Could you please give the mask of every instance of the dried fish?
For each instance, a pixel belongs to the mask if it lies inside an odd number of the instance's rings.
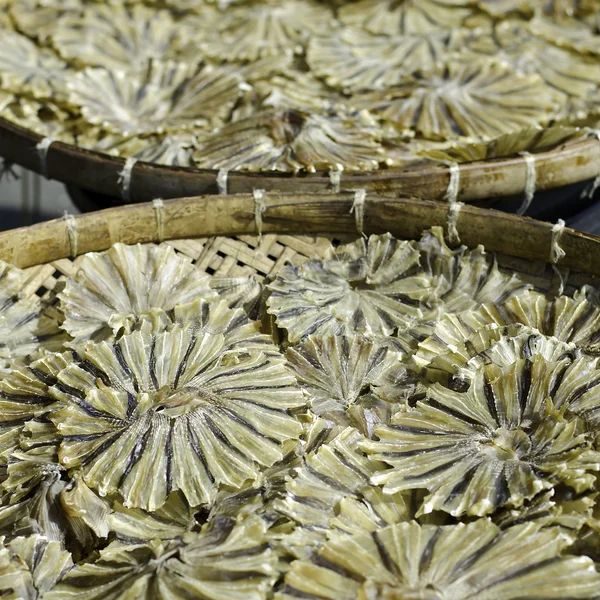
[[[591,558],[560,555],[573,539],[557,529],[541,529],[539,524],[531,523],[516,526],[502,532],[486,518],[471,523],[445,526],[421,525],[413,522],[396,524],[372,532],[348,536],[335,535],[310,561],[295,561],[275,599],[321,598],[334,600],[412,598],[449,598],[463,600],[487,597],[501,600],[525,597],[533,599],[555,597],[592,598],[596,595],[600,580]]]
[[[77,65],[85,65],[110,69],[132,71],[143,68],[147,60],[178,60],[179,56],[177,50],[182,41],[179,34],[180,30],[168,11],[147,7],[139,3],[128,6],[119,3],[113,4],[93,3],[86,6],[81,12],[72,12],[62,16],[51,36],[52,43],[63,58]]]
[[[401,2],[394,0],[361,0],[357,2],[347,3],[339,10],[339,19],[347,25],[364,27],[368,31],[377,34],[394,35],[399,33],[421,35],[436,31],[454,29],[464,24],[474,11],[473,0],[405,0]]]
[[[416,151],[417,155],[437,160],[464,163],[516,156],[524,152],[534,153],[551,151],[565,144],[582,138],[588,134],[587,130],[574,127],[555,125],[546,128],[532,127],[513,133],[508,133],[486,142],[475,142],[467,144],[455,144],[440,148],[425,149]]]
[[[56,408],[56,401],[49,392],[49,386],[57,382],[56,376],[69,362],[69,353],[61,355],[57,354],[51,354],[32,362],[27,367],[23,366],[13,369],[5,376],[0,379],[0,460],[6,462],[19,443],[24,427],[28,422],[38,419],[43,419],[48,412]]]
[[[540,37],[553,44],[575,51],[580,54],[600,55],[600,36],[598,32],[597,13],[587,18],[579,18],[564,15],[560,18],[551,18],[539,13],[530,21],[529,26],[533,34]]]
[[[497,327],[492,325],[480,329],[463,342],[457,344],[447,351],[434,357],[430,363],[423,365],[430,380],[443,382],[448,376],[455,377],[462,381],[471,381],[473,374],[481,365],[489,363],[506,366],[520,359],[531,359],[535,356],[541,356],[548,361],[560,360],[567,357],[573,358],[577,355],[576,346],[561,341],[556,338],[543,335],[536,330],[520,325],[511,325],[504,327]],[[417,355],[414,362],[421,363],[421,357]]]
[[[540,77],[552,88],[569,97],[585,98],[595,91],[600,83],[600,64],[584,56],[559,48],[544,40],[536,37],[531,32],[528,22],[517,19],[507,19],[497,23],[491,28],[484,28],[473,31],[470,41],[466,40],[461,41],[460,52],[455,56],[458,61],[463,57],[465,63],[470,64],[479,56],[487,63],[491,59],[500,59],[506,62],[519,72]]]
[[[356,408],[359,414],[368,410],[369,393],[385,386],[388,397],[393,394],[392,389],[396,392],[393,403],[401,403],[403,398],[408,397],[414,389],[414,380],[402,362],[402,354],[394,351],[387,347],[366,339],[361,335],[350,332],[349,335],[330,336],[326,337],[312,336],[305,338],[302,344],[288,349],[286,355],[289,363],[295,372],[299,383],[308,394],[313,412],[330,419],[343,422],[349,417],[354,426],[358,425],[349,409]]]
[[[445,140],[463,137],[472,137],[487,140],[531,126],[545,125],[556,115],[560,105],[556,92],[537,75],[520,74],[504,63],[491,61],[462,64],[450,61],[446,67],[424,76],[418,74],[402,83],[384,90],[354,95],[349,103],[357,109],[367,109],[377,117],[393,125],[400,133],[413,130],[424,138],[436,140]]]
[[[586,298],[586,290],[582,289],[572,297],[564,296],[549,298],[543,294],[532,290],[494,303],[483,304],[480,308],[463,312],[459,315],[448,314],[441,316],[430,337],[420,343],[414,359],[422,366],[429,364],[436,356],[446,354],[451,346],[463,343],[479,330],[490,325],[502,327],[513,324],[523,324],[545,335],[555,337],[559,340],[593,352],[597,351],[600,338],[600,308]]]
[[[206,20],[202,32],[205,37],[200,49],[209,56],[223,60],[233,61],[256,60],[262,57],[273,55],[300,53],[310,34],[328,31],[334,24],[332,11],[324,4],[310,0],[285,0],[277,2],[270,0],[262,0],[231,7],[224,12],[215,14],[215,18]]]
[[[307,53],[307,61],[313,73],[325,79],[330,86],[339,88],[347,93],[364,90],[384,89],[402,83],[407,76],[420,71],[429,71],[435,68],[447,55],[451,37],[458,36],[448,31],[437,31],[424,35],[396,35],[392,37],[379,36],[351,28],[346,28],[332,34],[312,37],[309,43]],[[458,38],[451,43],[458,46]]]
[[[45,311],[45,306],[37,296],[22,298],[18,297],[24,281],[24,273],[0,260],[0,371],[8,369],[29,355],[35,357],[47,350],[59,349],[65,340],[60,331],[57,321],[49,316]]]
[[[259,170],[298,171],[336,168],[340,165],[349,170],[372,170],[378,167],[379,161],[383,159],[383,149],[378,140],[380,136],[379,129],[372,123],[367,127],[359,126],[366,115],[319,115],[290,110],[284,112],[270,111],[227,125],[215,133],[199,139],[194,159],[198,167],[229,170]]]
[[[256,480],[261,470],[282,459],[282,444],[287,440],[300,438],[302,425],[294,412],[303,409],[305,401],[283,359],[254,350],[227,350],[223,334],[204,331],[194,332],[176,326],[170,331],[156,335],[139,332],[124,336],[118,342],[89,345],[82,353],[82,359],[65,368],[59,375],[60,384],[51,389],[67,406],[49,416],[64,437],[60,449],[61,462],[69,469],[81,467],[84,481],[101,495],[121,493],[126,507],[155,511],[165,504],[170,493],[180,489],[192,507],[212,502],[218,489],[224,486],[238,490],[247,480]]]
[[[193,597],[220,600],[224,598],[255,600],[265,600],[276,578],[275,564],[276,557],[266,543],[265,526],[263,521],[250,519],[238,526],[214,529],[203,534],[187,534],[184,538],[166,542],[154,540],[146,544],[126,545],[115,541],[100,552],[97,560],[78,565],[66,574],[55,588],[45,596],[45,600],[62,600],[66,598],[115,600],[130,597],[153,597],[159,599],[182,599]]]
[[[169,131],[212,126],[216,121],[228,117],[236,101],[242,95],[242,80],[231,71],[207,65],[199,69],[184,63],[157,63],[149,62],[140,70],[132,73],[124,70],[109,71],[102,68],[89,68],[71,75],[67,82],[70,103],[81,108],[82,115],[91,123],[124,135],[158,134]]]
[[[0,543],[0,595],[9,600],[36,600],[53,588],[57,581],[74,566],[70,553],[63,550],[58,542],[48,540],[44,537],[39,535],[34,535],[27,537],[17,537],[9,543]]]
[[[594,450],[589,436],[584,431],[583,423],[576,418],[567,418],[547,394],[543,374],[547,382],[549,369],[544,373],[545,361],[539,358],[532,363],[522,359],[504,368],[488,364],[478,370],[467,392],[455,392],[436,383],[428,389],[426,399],[417,403],[415,409],[394,415],[390,425],[382,425],[375,430],[378,441],[366,441],[360,446],[377,460],[387,462],[392,468],[375,475],[371,479],[374,484],[381,484],[388,493],[424,487],[430,491],[420,512],[426,514],[434,510],[442,510],[456,516],[484,516],[505,505],[518,507],[541,491],[564,482],[579,492],[592,488],[596,479],[595,472],[600,470],[600,453]]]
[[[289,341],[294,343],[313,333],[321,335],[337,335],[347,329],[360,332],[369,337],[402,333],[401,347],[410,348],[433,331],[437,318],[442,314],[463,311],[493,298],[498,299],[522,292],[528,287],[516,277],[502,274],[494,263],[489,261],[482,247],[469,251],[464,247],[452,251],[445,243],[441,229],[435,228],[425,233],[419,243],[395,240],[390,234],[369,237],[331,251],[323,261],[312,260],[300,266],[287,265],[269,286],[271,294],[267,301],[269,311],[276,316],[278,325],[287,330]]]
[[[379,470],[386,468],[383,464],[369,459],[359,450],[358,445],[365,438],[350,426],[332,440],[303,458],[302,464],[294,468],[286,483],[284,494],[273,502],[273,509],[296,524],[296,528],[289,534],[280,536],[278,543],[282,552],[298,557],[304,557],[310,554],[314,548],[323,544],[332,529],[339,525],[341,532],[357,528],[364,520],[352,510],[371,510],[371,519],[382,524],[400,522],[410,519],[410,494],[381,495],[378,488],[369,485],[369,478]]]
[[[66,318],[62,326],[75,340],[76,345],[87,340],[98,340],[110,339],[117,335],[129,333],[142,322],[161,320],[178,305],[188,303],[196,299],[210,299],[217,295],[209,287],[209,277],[203,274],[191,263],[190,259],[176,253],[173,247],[166,245],[141,245],[129,246],[119,243],[102,253],[89,253],[80,262],[75,276],[68,279],[64,289],[58,296]]]
[[[2,38],[3,42],[0,48],[0,83],[3,90],[31,95],[35,98],[42,98],[51,99],[55,102],[66,99],[65,72],[67,65],[51,51],[37,46],[26,37],[12,31],[2,31]]]
[[[9,5],[9,12],[16,25],[18,30],[22,32],[30,38],[36,39],[43,43],[47,43],[50,37],[56,30],[60,17],[67,14],[75,14],[82,9],[83,5],[82,0],[62,0],[58,2],[43,0],[10,0]]]

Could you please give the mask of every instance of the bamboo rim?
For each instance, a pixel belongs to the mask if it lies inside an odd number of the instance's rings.
[[[219,193],[216,170],[161,166],[140,161],[134,165],[129,189],[124,190],[120,176],[125,164],[125,160],[60,142],[52,142],[42,156],[37,147],[44,137],[0,118],[0,155],[10,162],[39,173],[49,178],[115,198],[122,198],[129,202],[147,202],[157,197],[178,198]],[[415,165],[404,170],[391,169],[342,175],[340,190],[351,190],[364,188],[373,193],[411,196],[442,200],[448,188],[450,176],[448,168],[441,164]],[[600,170],[600,141],[594,138],[567,143],[555,150],[535,154],[536,189],[545,190],[568,185],[595,178]],[[464,164],[460,166],[459,200],[469,202],[496,197],[520,195],[524,192],[528,176],[524,156]],[[247,193],[257,189],[293,193],[299,190],[310,193],[333,191],[333,184],[327,173],[305,174],[230,172],[228,176],[227,189],[229,194]]]
[[[234,236],[258,234],[302,235],[315,234],[337,236],[358,235],[364,228],[364,233],[379,233],[388,231],[401,238],[414,239],[431,226],[448,227],[448,206],[438,202],[367,194],[360,217],[355,205],[356,194],[348,193],[336,195],[265,193],[264,197],[253,194],[195,197],[124,206],[76,216],[69,216],[31,226],[0,233],[0,259],[25,268],[108,248],[116,242],[132,244],[215,236]],[[463,205],[456,223],[460,242],[472,248],[482,243],[487,250],[523,263],[531,263],[527,270],[540,276],[549,269],[552,244],[557,240],[556,228],[551,224],[497,211]],[[557,264],[562,269],[585,273],[585,283],[595,283],[600,276],[600,238],[566,228],[560,231],[560,246],[566,255]]]

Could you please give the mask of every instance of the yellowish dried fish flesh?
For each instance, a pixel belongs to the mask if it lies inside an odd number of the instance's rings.
[[[51,410],[56,407],[56,401],[50,393],[49,386],[54,384],[59,371],[67,365],[69,360],[69,354],[60,355],[52,354],[31,363],[28,367],[23,366],[12,370],[5,376],[0,379],[0,459],[5,462],[17,446],[24,427],[30,421],[42,418]]]
[[[393,351],[388,347],[366,339],[359,334],[349,333],[349,335],[329,336],[308,336],[302,344],[288,349],[286,356],[290,365],[295,371],[299,383],[308,394],[313,412],[324,417],[336,418],[335,413],[344,413],[354,405],[359,404],[373,390],[393,379],[398,394],[396,401],[401,403],[402,391],[408,396],[414,387],[413,381],[402,362],[402,354]]]
[[[37,296],[25,298],[19,298],[20,288],[23,282],[23,272],[0,260],[0,371],[10,368],[15,362],[30,356],[35,357],[46,350],[59,349],[65,340],[58,327],[58,323],[45,312],[45,307]]]
[[[448,352],[449,346],[463,343],[480,329],[490,325],[502,327],[513,324],[523,324],[547,336],[552,336],[588,351],[597,351],[600,340],[600,308],[586,298],[586,290],[582,289],[572,297],[564,296],[549,298],[542,293],[531,290],[498,302],[486,304],[475,310],[466,311],[459,315],[445,315],[441,317],[430,337],[420,343],[414,359],[422,366],[428,364],[437,356]]]
[[[419,253],[415,242],[398,241],[389,234],[379,236],[373,235],[366,240],[362,239],[332,251],[325,261],[311,260],[299,266],[290,264],[283,268],[275,281],[267,286],[272,291],[267,301],[269,312],[275,315],[279,326],[285,328],[292,344],[313,333],[321,335],[338,334],[345,327],[363,333],[389,336],[399,326],[421,316],[420,301],[431,296],[438,284],[434,279],[418,271]]]
[[[541,491],[563,482],[580,492],[593,487],[596,471],[600,470],[600,453],[593,450],[590,438],[577,418],[566,418],[538,383],[536,366],[542,368],[547,364],[539,357],[533,365],[527,360],[521,360],[507,367],[487,365],[480,369],[467,392],[456,392],[435,384],[428,390],[426,400],[417,403],[415,409],[394,415],[391,425],[378,427],[375,431],[378,441],[367,441],[360,445],[377,460],[387,462],[392,468],[375,475],[371,479],[374,484],[381,484],[389,494],[408,489],[427,487],[430,493],[420,511],[425,514],[435,510],[442,510],[456,516],[484,516],[505,505],[518,507]]]
[[[298,561],[293,563],[282,588],[274,597],[278,600],[320,598],[328,600],[365,600],[407,598],[470,600],[489,598],[504,600],[519,598],[594,598],[600,583],[600,578],[590,558],[560,555],[573,539],[557,529],[542,529],[535,523],[520,524],[503,532],[485,518],[471,523],[438,527],[431,525],[420,526],[416,522],[395,524],[370,533],[351,536],[334,536],[311,561]]]
[[[400,132],[413,130],[426,139],[445,140],[462,137],[472,137],[487,140],[528,127],[547,124],[558,111],[559,105],[556,92],[537,75],[526,75],[518,73],[506,64],[501,62],[488,61],[463,65],[450,61],[446,67],[426,76],[416,77],[396,86],[384,90],[355,95],[349,102],[356,108],[367,109],[376,116],[391,124]]]
[[[289,341],[294,343],[310,334],[336,335],[348,329],[371,336],[402,334],[401,347],[410,348],[433,331],[437,319],[441,314],[463,311],[492,299],[498,299],[522,292],[528,287],[516,277],[502,274],[481,247],[469,252],[464,246],[453,251],[444,243],[442,229],[434,228],[424,234],[420,242],[398,241],[389,234],[371,237],[341,247],[329,253],[324,261],[311,260],[300,266],[288,265],[282,269],[277,279],[268,285],[271,294],[267,301],[271,313],[275,315],[279,326],[287,330]]]
[[[81,0],[63,0],[57,2],[42,0],[10,0],[9,5],[10,14],[16,25],[18,30],[21,31],[30,38],[38,39],[40,42],[47,43],[50,37],[56,30],[58,23],[60,17],[66,14],[71,14],[79,12],[82,8],[83,4]]]
[[[201,49],[209,56],[223,60],[233,61],[254,60],[270,55],[291,54],[301,52],[303,46],[311,34],[326,32],[334,25],[332,12],[325,4],[309,0],[284,0],[277,2],[271,0],[251,2],[229,8],[222,13],[216,14],[214,20],[208,19],[202,31],[206,39],[201,45]]]
[[[416,151],[417,155],[437,160],[464,163],[516,156],[524,152],[534,153],[551,151],[569,142],[582,138],[589,133],[584,129],[556,125],[545,128],[532,127],[512,133],[505,134],[487,142],[475,142],[461,145],[455,144],[441,148],[425,149]]]
[[[65,74],[66,64],[52,52],[37,46],[26,37],[12,31],[2,31],[2,44],[0,48],[0,83],[3,90],[12,92],[29,94],[36,98],[50,98],[55,101],[66,99]]]
[[[91,123],[124,135],[161,133],[176,129],[202,128],[229,116],[236,101],[242,94],[242,81],[233,71],[207,65],[199,69],[184,63],[157,63],[149,62],[144,68],[132,73],[124,70],[109,71],[102,68],[88,68],[71,76],[67,83],[70,103],[81,108],[82,115]]]
[[[74,566],[70,553],[61,548],[60,543],[53,541],[48,541],[45,537],[38,535],[33,535],[28,537],[19,537],[7,544],[0,543],[0,595],[9,600],[36,600],[53,588],[57,581]]]
[[[575,51],[580,54],[600,55],[600,37],[598,30],[597,13],[591,18],[578,18],[565,16],[553,19],[542,14],[538,14],[531,20],[529,25],[533,33],[553,44]]]
[[[140,322],[160,319],[177,306],[198,299],[210,299],[217,295],[209,288],[209,277],[203,274],[191,263],[190,259],[176,253],[172,246],[141,245],[129,246],[119,243],[102,253],[89,253],[80,262],[75,276],[67,280],[64,290],[58,296],[66,319],[61,326],[75,338],[75,342],[108,339],[120,333],[130,333]]]
[[[227,125],[215,133],[200,139],[194,157],[197,167],[228,170],[271,170],[296,172],[302,169],[310,171],[343,167],[348,170],[372,170],[377,168],[384,155],[383,149],[379,141],[380,131],[366,115],[319,115],[290,110],[285,112],[271,111]],[[365,117],[369,126],[363,126]]]
[[[600,83],[600,63],[583,56],[559,48],[544,40],[533,36],[529,28],[528,22],[516,19],[509,19],[498,22],[491,30],[485,29],[474,31],[470,42],[462,40],[461,51],[457,56],[458,61],[462,55],[469,64],[478,56],[483,57],[486,62],[499,57],[520,72],[539,76],[552,88],[568,96],[585,98],[595,91]]]
[[[58,377],[62,386],[54,386],[53,393],[67,404],[64,409],[52,413],[50,417],[64,437],[60,450],[61,462],[70,469],[82,468],[84,481],[102,495],[120,492],[126,507],[155,511],[165,504],[170,493],[179,489],[192,506],[212,502],[218,489],[225,486],[238,490],[247,480],[256,480],[261,470],[282,459],[282,444],[287,440],[300,438],[302,425],[294,412],[304,407],[305,401],[283,359],[246,349],[227,350],[223,334],[195,333],[177,327],[170,331],[156,335],[135,332],[112,344],[106,342],[88,346],[82,354],[82,360],[64,369]]]
[[[56,587],[45,596],[45,600],[62,600],[69,598],[84,600],[125,600],[129,598],[155,598],[181,600],[188,598],[203,598],[207,600],[265,600],[276,578],[276,557],[266,543],[266,527],[262,521],[251,519],[237,526],[214,529],[203,534],[190,534],[183,539],[169,542],[152,541],[147,544],[127,545],[115,541],[101,551],[96,561],[80,564],[66,574]]]
[[[301,465],[296,467],[286,483],[285,496],[272,503],[275,509],[302,527],[321,532],[321,541],[330,529],[332,520],[335,516],[338,503],[346,497],[354,497],[358,498],[362,489],[371,487],[369,481],[373,475],[385,468],[384,463],[372,460],[359,449],[359,444],[366,439],[354,428],[348,427],[332,440],[304,458]],[[399,519],[408,519],[408,508],[400,494],[388,497],[387,501],[394,505]]]
[[[196,523],[191,509],[181,494],[176,493],[171,495],[167,501],[158,511],[151,513],[138,509],[129,509],[116,501],[106,523],[107,529],[115,533],[117,538],[127,543],[149,541],[156,539],[169,540],[182,536],[192,529]]]
[[[501,366],[505,366],[513,363],[520,359],[530,359],[535,356],[541,356],[548,361],[558,360],[566,356],[572,356],[576,354],[574,345],[562,342],[556,338],[545,336],[528,327],[519,325],[510,325],[505,327],[488,326],[479,330],[462,343],[458,344],[446,352],[438,355],[425,367],[429,378],[433,380],[443,382],[444,374],[468,381],[480,365],[490,362]]]
[[[239,115],[251,116],[262,111],[271,109],[282,110],[294,110],[320,113],[334,108],[343,103],[343,98],[323,82],[310,73],[277,74],[266,80],[256,81],[253,85],[248,98],[242,106],[236,108],[234,120],[239,120]]]
[[[132,71],[142,68],[147,60],[178,60],[177,48],[181,42],[179,38],[179,29],[168,11],[147,7],[141,4],[133,5],[93,3],[86,5],[82,12],[66,14],[60,20],[51,37],[54,46],[63,58],[78,65],[98,66],[113,70],[123,70]]]
[[[378,34],[394,35],[399,33],[420,35],[435,31],[454,29],[461,26],[473,12],[473,2],[469,0],[405,0],[401,2],[394,0],[362,0],[358,2],[346,3],[339,11],[339,19],[347,25],[360,26],[373,33]]]
[[[223,335],[225,349],[239,351],[261,351],[268,355],[276,357],[280,356],[280,350],[271,337],[261,332],[261,322],[250,320],[242,309],[229,309],[226,302],[222,300],[216,300],[208,302],[197,300],[188,304],[176,306],[171,313],[173,322],[195,334]],[[172,323],[162,320],[152,329],[156,332],[164,330]]]
[[[307,48],[307,61],[313,73],[324,78],[330,86],[339,88],[347,93],[364,90],[384,89],[402,82],[406,76],[419,71],[431,71],[446,57],[451,36],[457,36],[449,31],[437,31],[424,35],[396,35],[392,37],[379,36],[351,28],[346,28],[332,34],[312,37]],[[459,44],[456,39],[452,44]]]

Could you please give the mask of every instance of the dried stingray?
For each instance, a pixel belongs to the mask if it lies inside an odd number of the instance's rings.
[[[172,130],[208,127],[220,119],[228,117],[236,101],[242,95],[242,81],[233,71],[207,65],[199,69],[184,63],[169,62],[163,63],[148,62],[144,67],[133,73],[123,70],[108,71],[102,68],[88,68],[72,75],[67,82],[70,103],[81,108],[82,115],[92,124],[101,125],[110,130],[124,135],[161,133]]]
[[[83,359],[64,369],[52,391],[67,407],[49,415],[64,437],[60,450],[61,463],[70,468],[81,467],[85,483],[103,495],[120,492],[126,507],[155,511],[163,505],[172,491],[180,490],[192,506],[212,502],[219,487],[239,488],[248,480],[255,480],[261,470],[282,459],[282,442],[301,436],[302,426],[294,412],[303,408],[306,402],[282,359],[254,350],[228,350],[223,335],[175,328],[167,333],[152,335],[139,332],[123,337],[113,345],[105,342],[87,347],[82,355]]]
[[[311,34],[327,32],[333,24],[333,14],[325,4],[309,0],[285,0],[277,2],[273,0],[260,0],[252,3],[233,7],[206,19],[202,32],[204,40],[200,46],[206,55],[223,60],[232,61],[255,60],[269,55],[292,54],[301,51],[303,45]]]
[[[524,359],[506,367],[485,364],[477,373],[467,392],[456,392],[435,384],[428,389],[426,399],[417,403],[414,410],[394,415],[390,426],[379,426],[375,431],[378,441],[366,441],[360,446],[377,460],[387,462],[392,468],[372,476],[372,483],[383,485],[387,493],[396,493],[403,490],[426,487],[430,492],[421,510],[424,515],[433,510],[442,510],[456,516],[484,516],[503,506],[518,507],[541,491],[563,483],[580,492],[591,489],[596,479],[595,472],[600,470],[600,453],[593,450],[590,438],[577,418],[567,418],[547,394],[544,384],[549,376],[545,361],[539,357],[533,364]]]
[[[558,94],[537,75],[526,75],[518,73],[504,63],[489,61],[462,65],[455,62],[449,62],[446,66],[424,76],[418,74],[398,85],[383,90],[354,95],[349,102],[357,109],[367,109],[382,120],[390,123],[400,132],[413,130],[426,139],[445,140],[463,137],[474,137],[487,140],[528,127],[547,124],[559,111]]]
[[[448,51],[450,39],[458,34],[447,31],[438,31],[423,35],[406,35],[390,37],[377,36],[364,31],[346,28],[333,34],[311,38],[307,51],[307,61],[313,73],[325,79],[330,86],[339,88],[345,92],[352,92],[364,90],[382,89],[402,83],[406,76],[419,71],[429,71],[443,61]],[[454,40],[452,44],[458,44],[458,40]]]
[[[235,527],[215,528],[203,534],[191,534],[169,542],[154,540],[146,544],[127,545],[115,541],[100,552],[97,560],[78,565],[66,574],[55,588],[44,596],[45,600],[63,600],[67,598],[113,600],[131,598],[154,598],[158,600],[183,600],[190,597],[218,600],[224,599],[265,600],[276,578],[276,557],[266,543],[265,524],[258,519],[247,521]]]
[[[541,529],[539,524],[529,523],[502,531],[486,518],[470,523],[439,527],[431,525],[421,526],[414,522],[396,524],[352,537],[334,535],[312,560],[293,563],[282,588],[275,596],[276,600],[320,598],[333,600],[413,598],[451,598],[455,600],[490,598],[497,600],[520,598],[592,598],[596,595],[600,579],[591,559],[560,554],[572,541],[571,537],[556,529]]]
[[[429,364],[436,356],[446,354],[451,346],[463,343],[480,329],[492,325],[501,327],[513,324],[521,324],[537,330],[544,335],[552,336],[586,350],[596,352],[600,339],[600,308],[587,299],[585,287],[572,297],[564,296],[549,298],[543,294],[532,290],[494,303],[485,304],[474,310],[466,311],[459,315],[448,314],[442,316],[435,326],[431,336],[420,343],[414,359],[422,366]]]
[[[82,12],[68,14],[62,17],[51,37],[54,46],[63,58],[78,65],[96,66],[114,70],[132,71],[142,68],[148,60],[175,60],[179,58],[177,50],[182,41],[179,35],[179,29],[168,11],[154,9],[137,4],[130,6],[93,3],[86,6]]]
[[[454,29],[461,26],[473,13],[473,2],[469,0],[405,0],[401,2],[394,0],[361,0],[357,2],[347,3],[339,10],[339,19],[347,25],[360,26],[373,33],[378,34],[394,35],[399,33],[421,35],[436,31]]]
[[[380,132],[368,115],[343,114],[337,115],[311,115],[296,110],[282,111],[271,110],[226,126],[220,130],[199,140],[194,159],[198,167],[228,170],[271,170],[295,172],[305,169],[309,171],[342,167],[349,170],[375,170],[383,158],[383,148],[379,142]],[[365,119],[368,126],[364,126]]]
[[[87,340],[103,340],[122,333],[130,333],[140,322],[164,319],[164,315],[179,305],[198,299],[208,299],[216,297],[216,293],[210,289],[208,276],[201,273],[188,258],[177,254],[172,246],[137,245],[129,246],[119,243],[102,253],[89,253],[81,260],[74,278],[68,278],[64,289],[58,296],[66,318],[62,326],[78,343]]]
[[[33,535],[28,537],[18,537],[8,543],[0,542],[0,596],[9,600],[36,600],[53,588],[57,581],[74,566],[70,553],[62,549],[59,543],[54,541],[48,541],[45,537],[38,535]]]
[[[513,133],[505,134],[487,142],[475,142],[461,145],[455,144],[441,148],[425,149],[416,151],[417,155],[437,160],[464,163],[516,156],[524,152],[534,153],[551,151],[568,142],[574,141],[589,134],[585,129],[556,125],[545,128],[532,127]]]

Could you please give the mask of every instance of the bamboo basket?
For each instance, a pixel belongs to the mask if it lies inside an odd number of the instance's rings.
[[[256,275],[259,280],[272,277],[288,262],[299,264],[311,258],[321,258],[332,244],[355,239],[360,234],[390,232],[399,238],[414,239],[431,226],[448,227],[448,207],[438,202],[381,196],[367,196],[360,209],[355,205],[356,195],[350,193],[335,195],[266,193],[211,197],[196,197],[125,206],[77,216],[70,216],[32,226],[0,233],[0,258],[28,271],[27,283],[22,294],[44,296],[50,295],[60,281],[76,272],[79,256],[87,252],[105,250],[118,241],[128,244],[160,242],[171,245],[179,252],[191,258],[201,270],[220,276]],[[557,241],[556,228],[550,224],[510,214],[465,205],[457,216],[456,227],[461,243],[471,248],[483,243],[487,251],[495,253],[501,268],[517,272],[540,290],[553,292],[562,284],[567,294],[585,284],[598,286],[600,282],[600,238],[566,228],[560,232],[560,246],[566,255],[556,264],[551,264],[551,248]]]
[[[113,157],[60,142],[54,142],[40,151],[38,146],[44,137],[0,118],[0,155],[6,160],[58,181],[130,203],[147,202],[157,197],[168,199],[219,193],[218,171],[214,170],[162,166],[140,161],[135,163],[125,188],[121,174],[125,166],[125,159]],[[363,188],[372,193],[442,200],[450,184],[450,171],[445,165],[423,161],[403,170],[393,168],[371,172],[344,173],[339,186],[333,182],[328,173],[293,174],[265,172],[260,173],[230,172],[227,179],[227,194],[248,193],[257,188],[293,194],[298,189],[308,193],[319,193],[354,190]],[[469,163],[460,166],[458,199],[465,202],[485,201],[493,198],[523,195],[528,177],[526,159],[522,156],[517,157]],[[600,143],[596,138],[569,142],[549,152],[535,154],[536,190],[548,190],[592,179],[600,172]]]

